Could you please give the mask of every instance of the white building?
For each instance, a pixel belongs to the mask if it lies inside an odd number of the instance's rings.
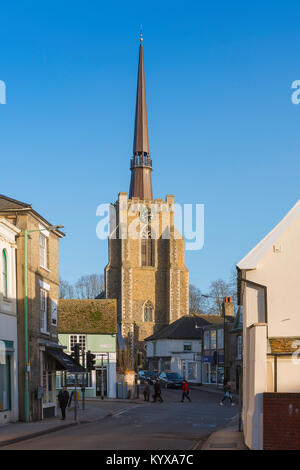
[[[190,383],[201,383],[201,365],[202,343],[202,327],[205,322],[200,316],[184,316],[179,319],[146,339],[146,352],[150,370],[153,370],[159,373],[165,371],[177,372]]]
[[[252,449],[263,449],[264,430],[263,425],[263,414],[264,392],[270,392],[295,393],[300,392],[300,360],[298,360],[300,344],[300,297],[299,293],[300,275],[300,200],[273,230],[237,264],[239,281],[238,280],[239,301],[243,308],[244,313],[243,336],[243,426],[246,445]]]
[[[17,313],[16,290],[16,236],[21,232],[18,228],[2,218],[0,218],[0,268],[1,272],[0,281],[0,424],[18,420],[18,380],[17,357],[18,353],[17,346]]]

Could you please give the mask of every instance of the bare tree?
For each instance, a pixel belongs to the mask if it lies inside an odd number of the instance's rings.
[[[89,274],[91,275],[82,276],[79,278],[75,285],[76,294],[77,298],[84,299],[93,299],[99,295],[104,291],[104,276],[101,274]]]
[[[59,298],[63,299],[67,299],[74,298],[74,288],[68,281],[64,280],[61,278],[59,278]]]
[[[199,314],[204,313],[207,309],[208,300],[202,295],[201,290],[194,285],[190,283],[189,290],[189,313],[192,314]]]
[[[210,313],[215,314],[222,315],[222,304],[225,296],[231,296],[232,291],[229,283],[221,279],[215,280],[217,281],[212,281],[210,285],[208,297],[210,302]]]

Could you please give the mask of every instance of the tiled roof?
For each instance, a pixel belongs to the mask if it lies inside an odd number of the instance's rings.
[[[218,315],[200,314],[202,315],[192,315],[184,316],[145,339],[147,340],[168,339],[201,339],[201,330],[203,327],[220,324],[223,324],[224,319]],[[228,322],[228,316],[227,319]]]
[[[84,300],[74,299],[60,299],[58,303],[58,333],[89,333],[108,334],[117,333],[117,301],[114,299],[105,299],[101,300],[91,299]]]
[[[31,204],[24,203],[20,201],[10,198],[4,195],[0,194],[0,210],[10,210],[15,209],[15,210],[27,208],[30,209],[32,208]]]
[[[272,337],[274,338],[269,338],[270,352],[272,354],[281,354],[285,353],[290,354],[296,351],[299,347],[300,341],[300,337]],[[298,345],[294,342],[298,341]],[[293,346],[294,343],[294,348]]]

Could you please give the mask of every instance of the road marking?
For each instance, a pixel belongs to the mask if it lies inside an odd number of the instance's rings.
[[[118,412],[113,414],[112,416],[115,417],[125,413],[126,412],[134,408],[140,407],[140,405],[134,405],[136,406],[131,406],[124,409],[122,409]]]

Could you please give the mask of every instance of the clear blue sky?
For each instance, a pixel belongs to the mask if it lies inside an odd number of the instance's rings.
[[[66,238],[61,242],[60,271],[62,277],[72,282],[85,273],[102,272],[107,260],[107,242],[96,239],[96,206],[103,202],[114,202],[119,191],[128,191],[130,176],[129,165],[132,149],[137,68],[139,25],[143,23],[150,148],[154,166],[153,176],[154,196],[164,198],[166,194],[175,194],[177,203],[205,203],[205,246],[200,252],[188,252],[186,258],[191,282],[205,290],[213,279],[229,276],[232,266],[241,258],[277,223],[299,198],[300,153],[300,107],[291,103],[291,83],[300,78],[299,30],[300,2],[256,1],[222,1],[208,2],[150,1],[17,1],[1,3],[0,32],[0,77],[7,85],[7,104],[0,107],[1,193],[33,204],[34,208],[52,223],[65,225]]]

